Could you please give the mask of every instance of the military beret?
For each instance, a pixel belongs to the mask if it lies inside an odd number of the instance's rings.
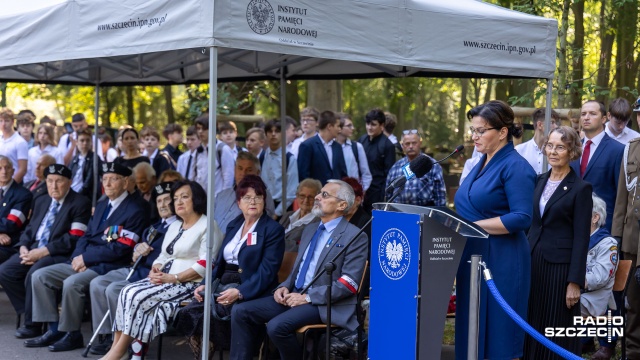
[[[132,170],[129,168],[125,166],[112,162],[105,162],[107,163],[102,163],[102,174],[109,173],[114,173],[123,176],[127,177],[132,175]]]
[[[162,182],[154,187],[154,191],[156,196],[162,195],[165,194],[170,194],[172,185],[173,185],[173,182]]]
[[[69,179],[71,179],[72,175],[72,173],[70,169],[63,165],[59,164],[53,164],[45,168],[44,173],[45,178],[50,174],[63,176]]]

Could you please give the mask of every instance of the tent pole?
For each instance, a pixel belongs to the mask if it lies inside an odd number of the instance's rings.
[[[282,216],[286,213],[287,207],[287,173],[288,167],[286,161],[286,152],[287,154],[286,145],[286,131],[287,127],[286,118],[286,87],[285,68],[284,66],[280,68],[280,108],[281,142],[281,168],[282,190],[281,194]]]
[[[99,114],[100,102],[99,98],[100,88],[100,67],[98,67],[98,77],[96,82],[95,91],[95,97],[94,101],[95,105],[94,113],[95,119],[93,140],[94,138],[93,147],[93,177],[94,179],[93,184],[92,209],[95,209],[97,200],[99,176],[98,178],[98,164],[99,160],[98,155],[98,140],[99,118]]]
[[[545,117],[545,136],[548,138],[551,128],[551,113],[552,105],[551,107],[552,99],[552,83],[553,79],[549,78],[547,81],[546,102]],[[547,172],[548,166],[548,161],[546,156],[543,157],[542,171],[543,173]]]
[[[217,65],[218,51],[217,47],[210,47],[209,70],[209,105],[208,154],[208,179],[207,192],[208,196],[207,209],[207,232],[206,236],[207,246],[206,260],[205,283],[206,288],[205,292],[204,303],[203,336],[202,341],[203,348],[201,352],[202,356],[202,360],[208,360],[209,356],[210,319],[211,309],[211,299],[213,291],[212,286],[212,260],[214,240],[215,241],[220,239],[212,239],[214,220],[215,199],[216,139],[217,92]]]

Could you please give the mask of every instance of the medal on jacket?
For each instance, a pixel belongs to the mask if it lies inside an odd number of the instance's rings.
[[[106,228],[104,232],[103,239],[109,243],[118,239],[119,237],[120,231],[121,231],[123,227],[121,226],[113,225],[115,226],[110,226]]]

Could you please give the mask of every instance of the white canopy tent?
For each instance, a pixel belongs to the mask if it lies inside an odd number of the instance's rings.
[[[418,76],[451,77],[511,77],[548,79],[547,123],[549,119],[551,80],[554,76],[557,29],[557,21],[520,13],[474,0],[328,0],[320,2],[309,0],[236,0],[232,1],[192,0],[34,0],[27,2],[0,0],[3,12],[0,18],[0,81],[96,85],[96,98],[100,85],[210,83],[210,109],[216,109],[217,81],[268,79],[321,79]],[[209,139],[215,139],[216,111],[210,111]],[[214,166],[210,166],[208,193],[214,193]],[[213,214],[214,203],[210,200],[208,213]],[[214,152],[210,152],[210,163],[214,162]],[[213,246],[209,238],[209,259]],[[99,108],[96,100],[96,120]],[[204,359],[209,349],[203,350]]]

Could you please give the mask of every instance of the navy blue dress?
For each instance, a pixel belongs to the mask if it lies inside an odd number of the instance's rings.
[[[456,211],[467,220],[474,221],[499,217],[509,233],[505,235],[490,235],[488,239],[468,238],[458,271],[456,291],[457,295],[455,339],[456,347],[456,359],[467,359],[469,288],[470,265],[468,263],[472,255],[480,255],[492,272],[495,284],[507,302],[522,318],[526,319],[529,293],[531,264],[529,243],[525,234],[531,223],[536,175],[529,163],[515,151],[513,143],[509,143],[499,150],[483,169],[486,154],[471,171],[458,190],[455,197]],[[502,309],[490,294],[483,279],[481,283],[479,336],[478,349],[478,359],[511,359],[521,357],[523,353],[524,332]]]

